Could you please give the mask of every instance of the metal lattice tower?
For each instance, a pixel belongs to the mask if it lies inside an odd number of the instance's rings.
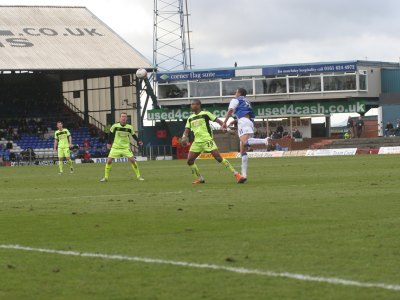
[[[189,21],[188,7],[187,0],[154,0],[154,18],[153,41],[153,65],[160,71],[186,70],[187,69],[192,69],[190,40]]]

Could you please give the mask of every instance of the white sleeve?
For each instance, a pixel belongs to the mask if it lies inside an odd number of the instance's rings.
[[[228,110],[233,109],[231,110],[235,110],[238,106],[239,104],[239,100],[237,99],[232,99],[230,102]]]

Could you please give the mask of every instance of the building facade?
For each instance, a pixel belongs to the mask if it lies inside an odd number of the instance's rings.
[[[187,118],[189,113],[188,105],[192,99],[200,99],[205,107],[220,117],[224,117],[227,111],[227,105],[232,98],[237,88],[245,88],[248,92],[247,98],[251,101],[258,119],[264,121],[268,132],[272,132],[276,126],[283,125],[291,132],[300,127],[304,137],[330,136],[330,118],[332,114],[343,113],[358,113],[363,115],[371,108],[380,107],[383,82],[386,70],[394,70],[399,68],[399,63],[361,61],[316,63],[292,65],[280,65],[248,67],[157,73],[157,83],[158,101],[162,108],[148,111],[147,116],[149,120],[179,120]],[[314,117],[325,117],[324,129],[313,127],[310,119]]]

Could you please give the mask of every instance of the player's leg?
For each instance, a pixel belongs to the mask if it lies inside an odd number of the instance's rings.
[[[250,119],[246,118],[242,118],[238,121],[239,133],[239,137],[243,134],[249,134],[245,146],[259,145],[263,145],[268,146],[269,141],[269,137],[268,137],[264,139],[259,138],[255,138],[253,137],[254,133],[254,124]]]
[[[248,156],[247,154],[246,147],[247,149],[249,139],[253,137],[254,131],[254,125],[252,121],[250,119],[246,118],[241,118],[238,122],[238,132],[240,140],[240,150],[242,161],[241,172],[242,178],[237,182],[240,183],[244,183],[247,179]]]
[[[239,172],[237,172],[227,159],[223,158],[220,153],[218,149],[215,149],[211,151],[211,153],[216,160],[220,163],[225,166],[225,168],[231,171],[237,180],[240,180],[241,176]]]
[[[246,147],[249,137],[251,136],[248,134],[244,134],[240,136],[240,151],[242,160],[241,171],[242,178],[237,182],[240,183],[244,183],[247,179],[248,158],[248,156],[246,151],[247,145]]]
[[[268,146],[270,138],[268,137],[264,139],[258,138],[249,137],[251,138],[248,138],[247,142],[247,146],[258,145],[264,145]]]
[[[143,181],[144,179],[141,175],[138,165],[134,156],[130,156],[132,157],[128,157],[128,159],[134,172],[135,172],[137,179]]]
[[[57,174],[62,175],[63,173],[63,165],[64,153],[63,149],[58,148],[58,161],[59,173]]]
[[[70,172],[72,173],[74,172],[73,165],[72,161],[70,157],[70,151],[71,150],[67,149],[65,151],[65,156],[68,164],[70,168]]]
[[[197,158],[201,153],[202,152],[198,152],[190,151],[188,154],[187,164],[191,169],[192,173],[195,178],[195,180],[192,184],[205,183],[205,181],[203,177],[201,175],[198,167],[195,162],[195,161]],[[194,145],[193,143],[192,147]]]
[[[104,177],[99,181],[103,182],[107,182],[111,171],[113,159],[111,156],[111,152],[110,150],[110,154],[108,158],[107,157],[107,161],[105,167],[105,173]]]
[[[63,157],[59,157],[58,164],[59,169],[59,173],[57,174],[62,175],[63,173]]]
[[[74,170],[72,160],[71,161],[70,157],[66,157],[67,162],[70,168],[70,173],[74,173]]]
[[[101,181],[105,182],[108,181],[109,176],[111,171],[113,159],[112,157],[108,157],[107,160],[105,167],[105,173],[104,177]]]

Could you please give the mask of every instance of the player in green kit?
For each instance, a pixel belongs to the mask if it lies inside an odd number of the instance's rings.
[[[203,152],[210,152],[216,160],[230,170],[238,181],[241,179],[241,176],[226,159],[221,156],[217,146],[214,141],[211,128],[209,123],[210,121],[215,122],[222,126],[223,122],[214,115],[209,112],[201,110],[201,104],[200,100],[192,100],[191,105],[192,115],[188,118],[182,138],[182,145],[187,146],[187,138],[191,130],[194,134],[194,141],[191,146],[190,149],[187,162],[195,178],[193,184],[206,183],[195,162],[196,158]]]
[[[113,159],[124,157],[128,158],[128,159],[131,164],[132,168],[135,173],[138,180],[145,180],[141,175],[133,153],[130,148],[130,137],[132,137],[139,145],[143,145],[142,141],[139,140],[134,131],[134,127],[127,123],[127,113],[120,113],[120,122],[115,124],[110,128],[109,141],[107,147],[112,149],[109,154],[105,168],[105,173],[104,177],[99,181],[103,182],[107,182],[111,171]]]
[[[70,168],[70,172],[73,173],[74,171],[72,163],[72,161],[70,158],[70,148],[72,148],[72,138],[70,133],[68,129],[64,128],[63,129],[63,124],[60,120],[57,123],[57,131],[55,131],[54,142],[54,152],[58,151],[58,155],[59,161],[58,160],[59,170],[59,175],[63,175],[63,159],[66,158]]]

